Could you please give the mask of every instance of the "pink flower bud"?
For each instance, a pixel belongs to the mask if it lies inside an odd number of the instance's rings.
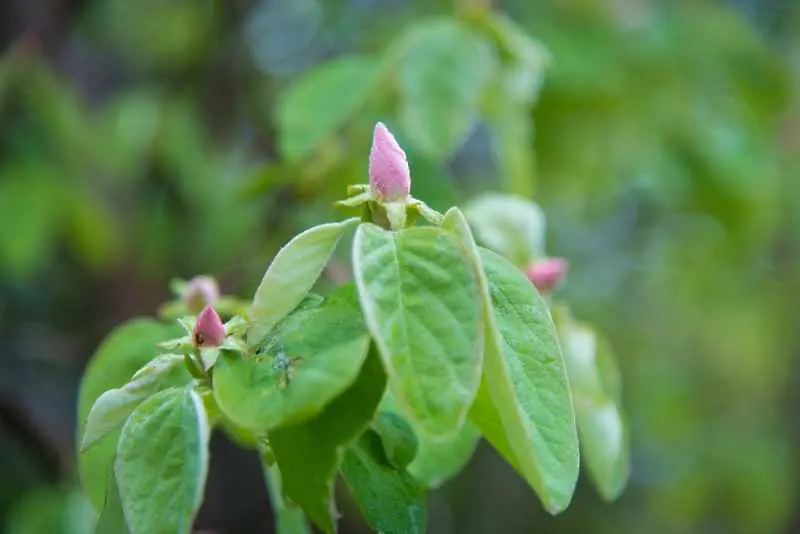
[[[400,147],[392,134],[383,123],[379,122],[375,125],[372,145],[369,160],[369,180],[372,193],[381,201],[398,201],[403,200],[410,194],[410,172],[405,152]]]
[[[220,317],[215,310],[212,305],[207,305],[199,315],[196,322],[193,332],[193,336],[196,346],[201,347],[216,347],[222,344],[226,336],[225,328]]]
[[[536,262],[529,267],[526,272],[527,277],[540,292],[549,292],[556,288],[563,280],[566,274],[568,268],[568,264],[566,260],[562,258],[548,258]]]
[[[216,281],[212,277],[206,276],[197,276],[188,281],[184,297],[184,301],[190,313],[198,313],[206,306],[210,304],[215,304],[219,297],[219,288]]]

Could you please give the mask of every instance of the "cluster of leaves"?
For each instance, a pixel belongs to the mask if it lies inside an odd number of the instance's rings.
[[[0,116],[7,125],[0,138],[5,157],[0,168],[0,223],[17,230],[0,244],[0,273],[12,280],[24,281],[37,275],[60,254],[74,260],[75,266],[90,273],[109,272],[126,262],[142,266],[142,270],[159,273],[182,268],[180,258],[193,233],[202,231],[210,247],[192,251],[194,269],[222,271],[226,266],[222,258],[235,254],[241,244],[229,236],[255,231],[261,215],[255,202],[244,202],[243,182],[249,165],[241,153],[241,147],[220,150],[199,113],[197,102],[148,87],[135,87],[115,93],[89,108],[80,93],[39,55],[33,44],[21,42],[0,60]]]
[[[549,56],[545,49],[509,18],[476,3],[454,16],[439,16],[423,19],[408,26],[390,41],[380,54],[344,56],[327,62],[303,74],[283,93],[277,103],[276,124],[281,133],[280,149],[289,162],[325,158],[330,166],[343,131],[357,134],[365,129],[377,114],[396,117],[399,134],[411,151],[431,162],[442,164],[460,147],[479,122],[487,123],[492,133],[492,141],[501,161],[507,190],[527,196],[531,193],[532,133],[529,111],[535,100]]]
[[[661,11],[649,5],[628,12],[587,15],[583,21],[547,6],[525,13],[529,26],[558,60],[548,72],[548,83],[542,88],[536,119],[537,127],[549,133],[536,139],[537,161],[541,178],[539,192],[563,196],[579,187],[586,194],[608,198],[633,185],[657,208],[670,211],[701,211],[715,218],[723,227],[747,240],[761,239],[770,226],[781,179],[774,133],[776,115],[787,105],[789,93],[785,67],[780,57],[739,12],[708,2],[699,2]],[[713,23],[713,31],[699,31]],[[564,19],[565,27],[552,23]],[[560,142],[568,132],[569,143]]]
[[[554,231],[550,241],[580,266],[564,293],[577,311],[601,323],[624,358],[626,393],[640,465],[637,488],[647,505],[632,502],[604,527],[615,532],[623,521],[636,531],[658,524],[663,532],[695,526],[741,533],[782,531],[792,512],[796,484],[786,472],[792,442],[778,414],[787,413],[780,392],[792,387],[785,379],[794,363],[783,342],[794,328],[784,326],[792,306],[786,299],[786,257],[776,251],[791,230],[797,164],[788,159],[781,141],[785,111],[793,106],[791,66],[784,56],[786,43],[769,42],[771,30],[724,2],[637,3],[639,8],[617,11],[603,8],[609,4],[590,0],[565,8],[545,2],[526,10],[519,2],[516,20],[545,43],[554,58],[533,116],[536,124],[537,198],[547,208]],[[587,505],[586,525],[609,516],[604,510],[591,514]],[[756,482],[764,490],[755,497],[749,489]],[[612,302],[620,314],[607,313]],[[755,465],[744,459],[763,458]],[[780,17],[790,25],[785,9]]]
[[[637,20],[638,7],[619,11],[603,0],[535,3],[515,0],[503,3],[515,21],[541,38],[555,58],[536,109],[536,128],[543,133],[531,139],[532,117],[523,101],[519,113],[502,113],[525,134],[506,129],[502,166],[521,170],[523,193],[536,173],[537,198],[557,216],[558,249],[593,260],[566,290],[586,314],[598,318],[630,359],[626,368],[634,396],[642,457],[658,459],[640,482],[648,497],[638,525],[664,524],[673,529],[730,516],[729,528],[752,532],[772,531],[790,508],[792,491],[785,467],[786,431],[776,420],[788,364],[778,335],[788,313],[779,299],[786,291],[741,281],[765,278],[765,255],[782,235],[782,200],[780,180],[787,177],[777,162],[771,131],[787,97],[784,66],[741,16],[712,2],[653,6]],[[54,235],[68,233],[91,265],[123,245],[136,250],[136,261],[164,273],[166,251],[199,229],[216,243],[192,251],[192,269],[215,269],[230,257],[231,234],[252,236],[252,211],[233,209],[231,190],[220,196],[220,176],[233,174],[223,163],[236,160],[235,153],[209,161],[220,142],[205,135],[197,104],[128,85],[106,107],[94,102],[96,116],[74,115],[69,93],[62,84],[50,92],[61,104],[38,98],[42,83],[29,76],[20,80],[3,101],[47,115],[26,117],[5,130],[15,142],[5,159],[2,212],[16,232],[0,245],[5,270],[25,274],[47,259]],[[469,101],[470,125],[493,118],[489,111],[514,99],[492,100],[501,77],[494,70],[476,108],[472,99],[440,97],[439,86],[464,95],[473,89],[452,84],[449,69],[431,69],[429,91],[400,91],[396,67],[425,60],[405,55],[398,63],[381,54],[368,57],[386,62],[384,83],[366,96],[348,82],[340,92],[310,90],[309,100],[290,95],[327,66],[312,69],[282,94],[275,119],[282,139],[298,131],[285,121],[295,99],[324,118],[354,94],[363,96],[363,106],[350,109],[350,129],[306,115],[302,129],[319,140],[305,156],[291,156],[291,143],[280,142],[286,162],[270,162],[256,178],[272,196],[290,186],[293,200],[316,197],[321,189],[355,174],[341,136],[373,123],[374,115],[391,116],[435,97],[445,101],[443,110]],[[127,10],[114,8],[116,17],[98,13],[97,26],[119,42],[118,53],[144,55],[158,48],[165,53],[169,70],[198,64],[210,41],[191,58],[179,58],[187,43],[163,46],[152,38],[181,40],[171,32],[154,31],[147,39]],[[95,197],[113,189],[115,198],[141,200],[136,216],[120,222],[116,201],[106,209]],[[117,177],[116,169],[155,168],[156,179],[121,186],[105,177]],[[91,154],[109,154],[115,169],[97,171],[85,149],[85,138],[114,143]],[[424,21],[423,25],[449,22],[481,39],[491,35],[468,18]],[[410,120],[403,120],[401,136],[422,155],[424,137]],[[435,186],[416,181],[434,206],[433,193],[443,197],[444,169],[437,166]],[[197,12],[181,20],[183,33],[207,27]],[[87,209],[72,209],[72,200],[44,209],[66,189]],[[110,239],[120,229],[140,228],[146,234],[132,239]],[[23,184],[31,161],[46,179]],[[417,475],[422,453],[435,447],[420,440],[418,457],[408,468]],[[257,115],[241,94],[235,100],[248,120]],[[247,89],[270,98],[273,87],[260,84]],[[754,503],[752,479],[765,489]],[[743,464],[740,459],[755,456],[773,460]],[[473,64],[459,59],[448,64],[469,70]],[[634,317],[640,326],[635,332],[623,326]],[[456,46],[441,58],[461,56]],[[621,314],[605,313],[612,301]],[[311,203],[295,213],[314,213]],[[47,144],[34,150],[46,130]],[[439,123],[435,131],[459,129]],[[158,18],[168,26],[175,14]],[[562,338],[560,313],[553,313]],[[534,143],[539,170],[532,165]],[[246,213],[251,223],[239,224]]]
[[[581,450],[586,467],[600,495],[607,500],[615,499],[627,483],[629,472],[628,430],[621,408],[620,373],[608,342],[592,326],[573,317],[566,302],[555,300],[546,292],[545,298],[549,302],[566,364],[581,443]],[[465,212],[479,242],[506,257],[521,271],[547,256],[545,245],[545,219],[541,210],[535,203],[516,196],[490,193],[475,198],[466,205]]]
[[[131,533],[188,532],[203,498],[211,427],[220,426],[245,445],[257,448],[280,481],[279,497],[297,505],[325,532],[335,531],[334,480],[339,472],[370,525],[380,532],[423,532],[426,524],[425,488],[439,484],[462,468],[483,435],[533,488],[547,510],[557,514],[569,505],[578,476],[578,424],[589,468],[603,496],[614,499],[628,479],[624,429],[619,410],[619,384],[608,352],[598,349],[593,333],[560,311],[558,332],[547,304],[520,269],[492,249],[477,246],[466,216],[456,207],[429,224],[391,231],[357,218],[312,227],[291,240],[275,257],[256,292],[247,319],[236,315],[225,326],[225,341],[215,347],[198,346],[193,318],[182,321],[190,336],[169,341],[176,329],[144,318],[129,322],[112,333],[92,360],[81,389],[82,450],[80,464],[84,482],[95,505],[103,506],[98,528],[126,524]],[[508,246],[519,234],[531,236],[522,249],[530,260],[540,253],[541,233],[537,207],[520,199],[497,196],[477,200],[470,208],[473,224],[497,250],[520,254],[519,244]],[[351,252],[354,280],[321,297],[311,292],[340,239],[356,226]],[[285,505],[284,522],[297,524],[296,511]],[[156,345],[179,351],[151,358]],[[503,229],[502,213],[522,226]],[[566,365],[558,334],[566,347]]]
[[[118,92],[88,111],[75,91],[32,53],[9,54],[0,67],[0,110],[13,125],[14,136],[1,138],[9,156],[3,168],[3,218],[21,231],[0,245],[0,269],[22,278],[46,260],[56,238],[65,238],[89,267],[103,268],[126,252],[114,233],[136,229],[136,254],[168,270],[173,249],[186,240],[186,232],[200,229],[216,243],[208,249],[236,253],[230,235],[255,229],[260,212],[242,198],[252,188],[274,192],[286,186],[305,198],[333,175],[356,174],[341,134],[365,132],[377,116],[396,117],[400,135],[417,156],[438,165],[454,155],[477,124],[489,125],[506,189],[528,197],[534,185],[533,145],[543,179],[536,185],[550,193],[615,194],[620,181],[632,177],[658,204],[692,209],[698,202],[719,219],[736,226],[738,213],[747,212],[759,228],[770,219],[778,175],[767,133],[775,110],[786,105],[787,86],[782,66],[739,16],[707,4],[640,15],[639,31],[623,32],[626,21],[616,21],[588,0],[583,7],[509,4],[520,26],[507,17],[486,9],[467,10],[455,17],[430,17],[406,26],[378,54],[351,54],[327,61],[299,76],[275,101],[274,121],[281,158],[267,162],[249,181],[236,178],[221,183],[219,176],[245,177],[250,166],[244,145],[225,151],[205,127],[198,103],[153,89],[148,84]],[[184,1],[166,6],[151,1],[165,26],[182,17],[183,37],[165,35],[147,24],[148,32],[138,31],[119,1],[99,4],[90,17],[86,36],[103,39],[103,48],[124,50],[133,65],[192,68],[205,56],[218,23],[209,12]],[[532,111],[550,55],[521,28],[532,28],[556,58],[538,104],[537,125],[550,135],[533,137]],[[212,255],[197,251],[199,268],[218,271],[225,266]],[[273,95],[274,89],[251,82],[247,88]],[[137,205],[120,211],[120,199],[143,201]],[[234,218],[223,207],[234,203],[239,207]],[[252,118],[261,112],[253,107],[242,112]],[[731,98],[716,98],[721,86]],[[695,31],[714,23],[715,32]],[[678,95],[692,95],[692,106]]]

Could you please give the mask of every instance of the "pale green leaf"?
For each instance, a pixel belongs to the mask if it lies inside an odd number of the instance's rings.
[[[460,237],[469,249],[473,265],[481,267],[485,274],[481,281],[486,317],[486,344],[484,356],[484,373],[480,389],[470,414],[471,419],[490,442],[526,480],[537,493],[548,511],[556,513],[566,508],[570,501],[577,481],[579,464],[577,431],[566,371],[555,327],[546,304],[524,275],[505,259],[491,251],[475,247],[465,217],[454,207],[445,216],[442,226]]]
[[[341,395],[332,401],[319,415],[301,424],[282,427],[269,433],[270,444],[281,473],[283,487],[287,497],[302,507],[311,520],[326,532],[334,532],[336,513],[333,498],[333,485],[345,448],[357,439],[369,423],[385,389],[386,377],[377,351],[372,350],[366,360],[355,383]]]
[[[468,220],[478,244],[494,251],[508,259],[519,268],[524,269],[533,261],[546,255],[544,244],[546,227],[544,215],[539,206],[528,199],[514,195],[495,193],[487,193],[472,199],[464,209],[464,214]]]
[[[499,440],[514,453],[516,467],[536,491],[548,511],[555,513],[565,510],[571,500],[577,479],[579,464],[576,425],[566,371],[555,328],[545,302],[523,274],[499,255],[482,248],[480,254],[486,277],[494,315],[496,332],[493,336],[493,348],[487,343],[485,368],[489,397],[478,397],[476,405],[486,402],[493,404],[505,435]],[[478,424],[482,432],[491,443],[496,438]]]
[[[280,146],[285,156],[290,160],[299,160],[309,155],[322,142],[337,132],[346,122],[369,98],[375,91],[376,86],[380,79],[380,62],[373,58],[361,56],[348,56],[325,62],[307,73],[290,86],[278,103],[277,120],[281,133]]]
[[[607,342],[603,339],[589,326],[573,320],[566,307],[556,307],[556,315],[572,390],[583,457],[591,480],[602,497],[608,501],[616,499],[627,484],[630,466],[627,425],[620,407],[620,395],[619,372]]]
[[[425,504],[425,492],[421,485],[406,471],[394,468],[386,461],[379,436],[373,430],[367,430],[356,444],[347,450],[341,470],[346,485],[358,504],[368,524],[376,531],[386,534],[421,534],[426,531],[427,515]]]
[[[213,375],[215,399],[222,412],[236,424],[246,429],[262,432],[284,424],[298,423],[319,413],[326,404],[346,390],[357,378],[369,347],[369,335],[362,319],[360,310],[340,293],[334,293],[322,301],[316,295],[308,299],[277,326],[255,356],[246,356],[235,353],[223,353],[217,363]]]
[[[365,319],[379,350],[389,377],[389,383],[402,409],[416,424],[420,431],[432,437],[444,437],[456,433],[462,426],[477,389],[481,365],[482,331],[478,285],[475,274],[466,258],[464,249],[450,233],[434,227],[419,227],[391,233],[369,223],[359,226],[353,246],[353,263],[354,275]]]
[[[324,224],[313,227],[296,236],[279,251],[268,268],[255,294],[251,314],[251,324],[247,337],[249,345],[259,344],[280,321],[285,317],[308,295],[322,272],[328,260],[345,231],[360,220],[356,218],[352,218],[344,221]]]
[[[208,466],[209,427],[201,398],[193,390],[172,388],[161,392],[143,402],[131,415],[121,431],[114,469],[123,509],[131,534],[189,534],[192,530],[195,516],[202,502]]]
[[[81,450],[86,450],[124,423],[128,416],[141,402],[155,393],[167,387],[187,382],[189,378],[183,362],[184,356],[175,354],[168,354],[157,357],[134,374],[130,381],[121,388],[116,388],[106,391],[97,399],[89,413],[86,423]]]
[[[597,366],[600,379],[601,385],[607,397],[618,405],[621,405],[622,387],[620,370],[611,347],[607,339],[598,332],[595,331],[597,349],[596,354]]]
[[[90,410],[97,399],[107,390],[121,387],[128,382],[133,374],[154,358],[159,343],[181,335],[181,329],[177,324],[166,325],[148,318],[135,318],[121,324],[106,337],[89,362],[81,381],[78,398],[77,439],[81,441],[85,431],[85,426]],[[82,483],[96,509],[101,510],[105,498],[108,473],[112,466],[119,432],[115,430],[90,449],[80,454],[78,458],[78,466]],[[191,378],[186,372],[185,379],[187,384]]]
[[[603,499],[610,502],[616,500],[626,487],[630,473],[629,433],[626,420],[616,404],[607,399],[604,403],[585,406],[576,403],[577,420],[583,456],[591,480]]]

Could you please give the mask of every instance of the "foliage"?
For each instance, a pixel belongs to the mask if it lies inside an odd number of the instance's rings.
[[[530,484],[550,513],[564,511],[572,497],[578,474],[578,448],[575,415],[563,358],[551,314],[531,282],[512,263],[474,243],[466,217],[455,207],[442,216],[412,197],[400,201],[402,210],[419,209],[428,226],[410,226],[387,219],[388,230],[368,221],[349,220],[312,227],[287,243],[275,257],[256,292],[247,318],[235,317],[222,326],[211,301],[197,319],[180,319],[189,336],[159,343],[163,350],[182,349],[183,353],[157,356],[120,388],[82,396],[96,399],[88,413],[80,460],[85,470],[114,467],[106,498],[94,500],[104,517],[120,516],[108,507],[118,502],[130,533],[190,532],[202,498],[208,466],[208,442],[211,425],[251,436],[251,445],[277,466],[282,491],[324,532],[336,531],[333,483],[339,470],[368,522],[377,531],[403,533],[426,531],[425,488],[408,470],[417,455],[417,441],[455,444],[474,425]],[[604,495],[614,498],[628,478],[613,467],[627,462],[605,446],[606,428],[596,426],[583,445]],[[321,298],[310,293],[345,230],[357,223],[351,254],[355,281]],[[97,356],[97,361],[119,365],[157,347],[125,333],[150,323],[127,324],[114,334]],[[391,209],[376,193],[375,183],[388,183],[371,173],[369,187],[352,189],[369,214]],[[426,463],[424,478],[438,482],[456,473],[452,466]],[[115,450],[105,449],[102,457],[85,455],[122,424]],[[108,375],[88,372],[82,390],[94,393]],[[194,379],[165,380],[184,364]],[[394,401],[391,411],[377,411],[388,388]],[[582,369],[587,379],[601,380],[598,369]],[[609,468],[615,473],[613,494],[607,490]],[[223,336],[206,334],[217,322]],[[386,157],[377,143],[372,158]]]
[[[552,522],[524,500],[527,496],[481,447],[467,473],[432,496],[432,522],[447,519],[455,532],[480,532],[488,522],[503,531],[673,531],[778,532],[792,520],[794,423],[787,419],[796,344],[795,303],[798,264],[797,124],[796,111],[796,8],[789,2],[745,3],[751,18],[720,2],[577,1],[553,2],[504,1],[493,11],[482,11],[483,2],[461,2],[456,17],[451,2],[266,2],[238,3],[151,2],[141,11],[89,0],[55,44],[40,54],[29,40],[19,40],[0,65],[0,149],[0,223],[11,230],[0,244],[3,297],[5,395],[14,398],[47,429],[56,426],[30,406],[64,406],[54,419],[67,421],[70,406],[42,393],[74,380],[77,364],[111,322],[155,308],[170,273],[214,272],[231,291],[251,296],[271,257],[298,231],[331,219],[329,203],[365,173],[366,141],[375,119],[387,121],[407,149],[417,194],[440,211],[460,205],[477,240],[523,270],[530,257],[545,258],[544,246],[570,259],[569,281],[552,296],[553,317],[572,391],[579,441],[596,440],[595,456],[581,446],[583,470],[603,496],[614,496],[628,464],[602,460],[632,454],[632,490],[614,507],[597,507],[592,492],[577,492],[569,521]],[[459,471],[475,450],[478,430],[469,420],[459,433],[437,442],[417,432],[417,455],[406,469],[427,486],[437,486]],[[517,194],[500,212],[535,198],[540,206],[541,233],[486,235],[473,213],[488,189]],[[335,248],[313,291],[322,295],[349,275],[349,230]],[[37,480],[5,466],[3,503]],[[52,371],[49,383],[17,378],[17,360]],[[98,390],[121,388],[156,352],[152,350]],[[607,340],[611,341],[627,386],[621,401],[614,390]],[[496,496],[469,494],[470,475],[498,489]],[[107,475],[98,471],[82,481],[101,499]],[[166,325],[190,312],[168,306],[161,317]],[[379,409],[402,413],[393,394],[386,393]],[[26,327],[42,323],[48,332],[31,343]],[[42,499],[42,508],[72,506],[72,499]],[[226,316],[246,314],[246,306],[217,307]],[[599,420],[623,433],[592,433]],[[30,364],[28,355],[53,358],[63,363]],[[631,434],[632,451],[608,436]],[[573,383],[583,369],[605,376]],[[229,431],[245,442],[252,438],[239,427]],[[15,463],[14,440],[9,441],[8,465]],[[216,370],[234,360],[223,352]],[[629,417],[617,417],[621,402]]]

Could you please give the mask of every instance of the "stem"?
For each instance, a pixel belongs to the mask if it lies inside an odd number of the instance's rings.
[[[184,364],[189,373],[195,378],[202,381],[208,381],[208,375],[205,370],[201,360],[200,361],[195,353],[184,353]]]

